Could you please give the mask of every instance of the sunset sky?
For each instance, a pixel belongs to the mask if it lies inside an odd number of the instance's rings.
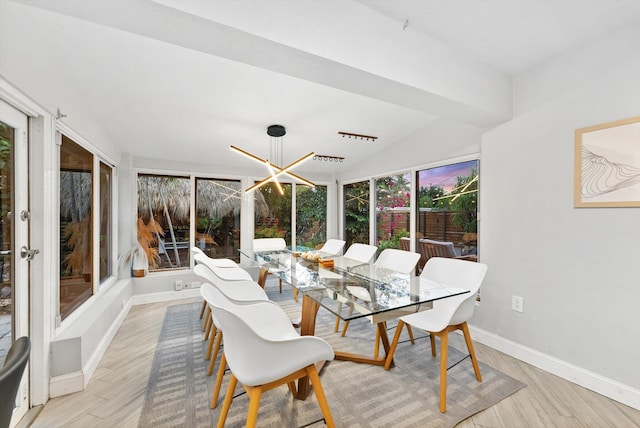
[[[473,168],[477,167],[478,161],[476,160],[470,161],[433,168],[425,170],[419,172],[419,187],[428,187],[432,185],[443,187],[446,192],[450,192],[456,183],[456,177],[468,175]]]

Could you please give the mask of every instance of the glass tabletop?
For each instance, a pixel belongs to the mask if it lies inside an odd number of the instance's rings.
[[[285,250],[258,252],[240,250],[241,254],[257,265],[294,287],[305,296],[311,298],[326,309],[345,320],[367,317],[373,322],[379,322],[431,308],[433,301],[470,292],[468,290],[452,287],[416,276],[378,267],[343,257],[330,257],[333,261],[333,266],[323,266],[316,260],[304,259],[300,254]],[[355,311],[343,311],[344,305],[353,307]]]

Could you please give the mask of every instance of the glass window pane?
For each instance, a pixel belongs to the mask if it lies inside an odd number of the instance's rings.
[[[65,318],[93,294],[92,281],[93,265],[92,242],[92,195],[93,155],[67,137],[62,135],[62,144],[60,152],[60,261],[60,310],[61,320]]]
[[[161,175],[138,174],[138,240],[147,255],[150,272],[154,271],[189,267],[190,247],[190,199],[191,191],[189,178]]]
[[[417,172],[418,188],[417,237],[449,242],[453,242],[459,255],[469,255],[477,253],[477,211],[478,189],[478,160],[471,161],[442,166],[428,169]]]
[[[296,188],[296,248],[302,250],[313,249],[317,246],[326,242],[327,191],[327,186],[316,186],[314,189],[307,186],[299,185]]]
[[[345,249],[349,247],[352,243],[362,243],[369,244],[369,238],[369,181],[360,182],[344,185],[344,238],[346,242]]]
[[[292,184],[281,184],[284,194],[280,193],[277,187],[274,183],[268,183],[254,192],[255,196],[255,225],[254,238],[263,238],[280,237],[285,239],[287,245],[291,245]]]
[[[212,179],[196,178],[196,245],[212,258],[229,258],[239,262],[240,224],[240,214],[242,190],[240,181]]]
[[[112,218],[112,168],[101,162],[100,163],[100,198],[99,202],[100,212],[100,228],[99,245],[100,249],[99,254],[100,265],[99,266],[101,282],[108,278],[112,275]]]
[[[390,248],[401,249],[400,238],[409,236],[410,226],[410,197],[411,175],[408,173],[376,179],[376,243],[379,253],[385,249]]]

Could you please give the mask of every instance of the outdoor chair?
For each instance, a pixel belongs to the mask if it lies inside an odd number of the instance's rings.
[[[410,246],[410,238],[408,237],[401,237],[399,240],[401,247],[402,250],[405,251],[411,251]]]
[[[262,302],[250,305],[240,306],[218,301],[210,303],[216,319],[224,335],[224,346],[223,357],[231,372],[229,383],[217,425],[220,428],[224,426],[234,395],[238,381],[243,385],[249,399],[246,427],[255,427],[262,393],[286,384],[292,392],[296,393],[295,381],[308,376],[327,427],[335,426],[316,368],[316,363],[333,360],[334,352],[330,345],[322,339],[314,336],[300,336],[291,325],[287,316],[279,306],[272,302]]]
[[[480,371],[467,324],[474,312],[476,295],[485,276],[488,267],[484,264],[457,259],[433,257],[427,263],[420,277],[443,284],[450,288],[456,288],[469,289],[469,293],[434,301],[432,309],[401,317],[398,322],[397,328],[385,362],[385,369],[389,370],[402,330],[403,326],[413,326],[429,333],[432,356],[436,356],[435,336],[439,337],[440,341],[440,411],[444,413],[446,408],[447,366],[448,336],[449,332],[462,330],[477,381],[482,382]]]

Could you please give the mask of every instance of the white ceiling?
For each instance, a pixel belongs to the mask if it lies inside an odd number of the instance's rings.
[[[348,158],[341,164],[309,161],[298,169],[304,172],[330,173],[351,166],[368,154],[420,130],[442,117],[484,128],[510,118],[511,76],[628,25],[640,25],[640,0],[333,0],[224,0],[208,1],[186,0],[91,0],[30,0],[18,1],[0,0],[0,74],[53,112],[58,108],[67,115],[66,121],[81,133],[103,135],[134,156],[216,164],[228,162],[248,167],[252,163],[229,150],[231,143],[265,158],[270,156],[266,126],[277,123],[288,127],[284,142],[286,163],[311,151]],[[347,141],[337,136],[338,130],[378,136],[377,142]]]

